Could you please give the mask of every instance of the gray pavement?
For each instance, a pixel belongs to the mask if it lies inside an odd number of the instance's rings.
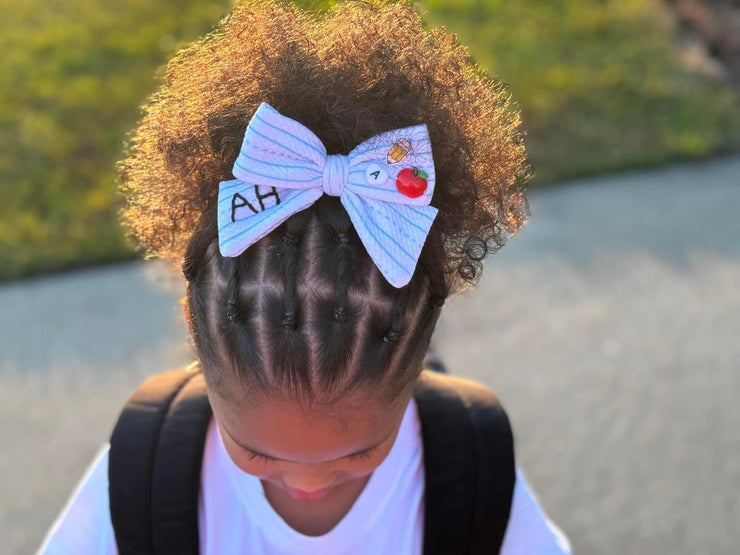
[[[567,183],[529,195],[533,216],[523,231],[489,260],[479,287],[447,304],[433,341],[452,372],[481,379],[497,392],[513,422],[518,460],[551,518],[567,533],[577,553],[682,554],[739,553],[740,407],[736,400],[740,384],[740,157]],[[146,375],[189,362],[192,356],[181,314],[182,283],[159,262],[125,264],[0,286],[0,441],[0,532],[3,553],[29,553],[35,549],[100,445],[106,440],[123,400]]]

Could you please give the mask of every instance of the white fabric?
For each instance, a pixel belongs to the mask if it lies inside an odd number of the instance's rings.
[[[238,469],[227,454],[214,421],[209,426],[204,453],[199,510],[201,553],[205,555],[226,554],[374,554],[388,553],[417,555],[421,553],[423,534],[423,488],[424,474],[419,420],[413,398],[406,412],[396,440],[388,456],[375,471],[357,501],[338,525],[325,535],[313,537],[303,535],[291,528],[272,508],[264,496],[260,481]],[[108,448],[107,444],[100,452],[48,534],[39,552],[44,555],[117,554],[108,503]],[[559,555],[572,553],[567,538],[545,515],[518,467],[511,514],[501,551],[502,555]]]
[[[368,253],[385,278],[395,287],[402,287],[410,281],[428,233],[438,211],[430,204],[435,186],[435,174],[431,143],[426,124],[420,124],[381,133],[362,142],[346,154],[327,155],[326,148],[316,135],[301,123],[283,115],[267,103],[262,102],[249,121],[240,150],[232,170],[235,179],[219,183],[218,212],[219,249],[223,256],[234,257],[274,229],[293,214],[308,207],[324,194],[339,197]],[[410,197],[395,185],[398,173],[413,171],[418,183],[425,183],[425,189]]]

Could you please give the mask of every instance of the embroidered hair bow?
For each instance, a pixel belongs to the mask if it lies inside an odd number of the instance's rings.
[[[395,287],[402,287],[410,281],[427,235],[438,210],[429,205],[434,191],[435,177],[430,141],[426,124],[421,124],[381,133],[359,144],[348,154],[327,154],[326,148],[317,136],[302,124],[281,114],[269,104],[262,102],[248,124],[241,149],[233,168],[234,180],[221,182],[219,187],[218,210],[219,245],[222,256],[234,257],[274,229],[293,214],[310,206],[323,194],[339,197],[367,251],[385,278]]]

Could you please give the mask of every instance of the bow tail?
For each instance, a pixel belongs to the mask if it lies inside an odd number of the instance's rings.
[[[367,251],[385,278],[396,288],[406,285],[412,277],[425,241],[438,210],[431,206],[417,206],[367,199],[345,189],[341,197],[341,201]]]
[[[293,214],[305,209],[316,201],[322,194],[321,189],[288,189],[259,185],[253,185],[237,179],[220,183],[218,201],[218,225],[219,247],[222,256],[233,257],[237,256],[249,246],[271,232]]]

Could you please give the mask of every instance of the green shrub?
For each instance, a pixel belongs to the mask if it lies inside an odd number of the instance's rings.
[[[86,0],[55,2],[28,0],[21,2],[2,1],[0,8],[0,88],[4,93],[0,99],[0,278],[13,278],[39,272],[131,257],[134,249],[125,242],[115,215],[121,200],[115,193],[115,162],[120,153],[123,136],[139,117],[137,106],[156,86],[154,71],[180,44],[207,31],[230,7],[229,2],[124,0]]]

